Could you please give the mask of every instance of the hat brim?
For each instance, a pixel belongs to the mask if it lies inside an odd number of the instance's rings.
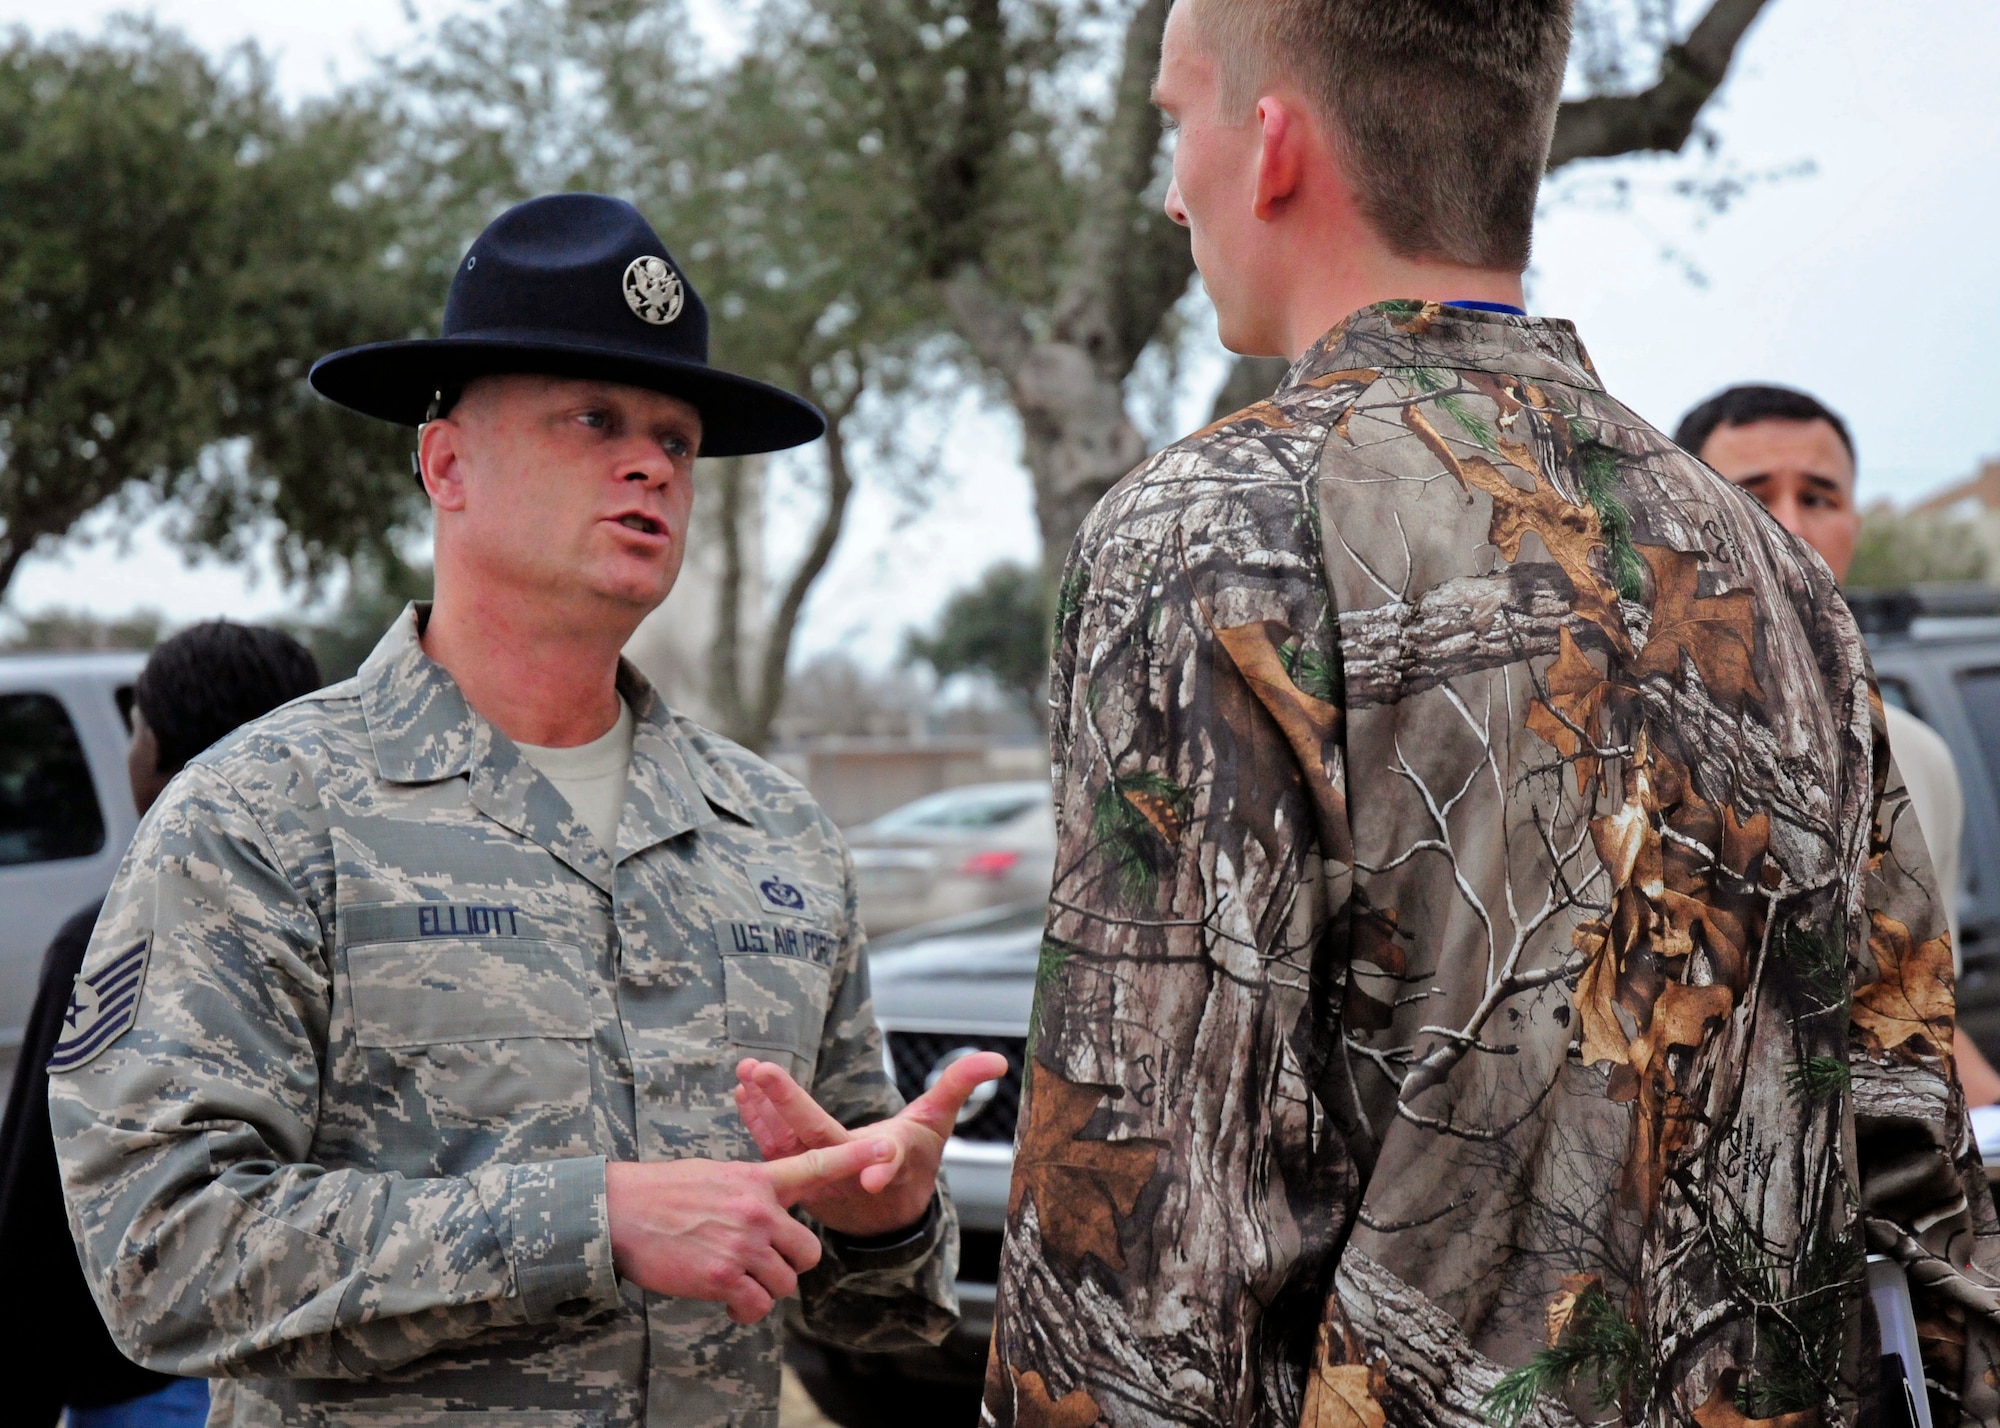
[[[343,350],[321,358],[310,371],[309,382],[322,396],[359,413],[413,428],[423,423],[434,393],[478,377],[516,373],[594,379],[638,387],[686,400],[702,417],[701,457],[729,457],[777,451],[808,443],[825,434],[825,418],[816,406],[775,386],[702,364],[542,339],[456,337],[383,342]]]

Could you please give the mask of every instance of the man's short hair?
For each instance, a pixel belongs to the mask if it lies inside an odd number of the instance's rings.
[[[1203,47],[1219,64],[1225,117],[1241,118],[1279,76],[1299,86],[1330,130],[1371,225],[1397,255],[1490,269],[1525,270],[1529,260],[1535,206],[1556,119],[1568,54],[1572,0],[1183,0],[1193,4]]]
[[[151,655],[136,682],[134,699],[159,745],[158,773],[171,774],[237,727],[321,686],[320,672],[313,655],[293,637],[277,629],[216,620],[194,626],[162,642]]]
[[[1852,461],[1856,461],[1856,452],[1848,427],[1840,416],[1811,395],[1795,389],[1767,384],[1742,384],[1723,389],[1685,413],[1675,431],[1675,444],[1697,458],[1713,433],[1721,426],[1739,427],[1771,419],[1802,422],[1824,421],[1832,427]]]

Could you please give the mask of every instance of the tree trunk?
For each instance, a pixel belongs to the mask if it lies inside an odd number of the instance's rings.
[[[789,578],[759,650],[752,652],[742,630],[745,571],[741,545],[746,457],[719,464],[718,479],[722,500],[721,536],[723,559],[716,623],[710,654],[710,701],[721,716],[724,733],[755,752],[767,746],[784,699],[789,658],[806,597],[829,561],[840,534],[853,486],[841,424],[845,410],[829,410],[825,441],[826,505],[810,546]],[[748,666],[755,669],[755,681],[746,689],[743,677]]]
[[[1060,563],[1084,517],[1102,494],[1147,454],[1147,443],[1125,409],[1124,380],[1186,288],[1194,268],[1185,235],[1150,198],[1160,153],[1161,119],[1149,95],[1170,0],[1143,0],[1127,27],[1113,112],[1098,140],[1095,193],[1075,244],[1068,276],[1045,333],[1032,333],[1025,313],[969,263],[945,284],[945,298],[956,329],[986,367],[1002,377],[1022,425],[1025,460],[1031,474],[1046,565]]]

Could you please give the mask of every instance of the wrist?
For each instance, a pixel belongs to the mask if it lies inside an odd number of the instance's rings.
[[[935,1189],[921,1212],[906,1224],[886,1230],[857,1233],[826,1225],[825,1232],[841,1249],[876,1252],[898,1249],[915,1242],[933,1232],[940,1213],[939,1198]]]

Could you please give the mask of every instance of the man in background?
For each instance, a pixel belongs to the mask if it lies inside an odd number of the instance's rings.
[[[50,1428],[68,1408],[70,1428],[198,1428],[208,1417],[208,1384],[143,1370],[116,1349],[89,1294],[64,1213],[47,1103],[47,1060],[66,1024],[81,1014],[71,994],[102,900],[65,922],[50,945],[0,1136],[0,1281],[16,1299],[12,1327],[0,1340],[0,1382],[7,1384],[7,1421],[23,1428]],[[140,673],[135,692],[128,774],[135,805],[142,817],[186,762],[242,724],[320,686],[319,671],[311,653],[282,631],[219,620],[195,626],[159,644]]]
[[[1783,527],[1815,549],[1839,581],[1846,582],[1862,524],[1856,496],[1857,462],[1851,435],[1843,418],[1809,394],[1779,386],[1744,383],[1721,391],[1685,413],[1675,433],[1676,443],[1757,498]],[[1952,936],[1955,965],[1959,959],[1956,899],[1960,888],[1964,799],[1962,786],[1948,745],[1931,727],[1906,710],[1884,700],[1889,744],[1907,785],[1911,805],[1930,851]],[[1954,1033],[1954,1053],[1969,1105],[2000,1103],[2000,1076],[1961,1028]]]

